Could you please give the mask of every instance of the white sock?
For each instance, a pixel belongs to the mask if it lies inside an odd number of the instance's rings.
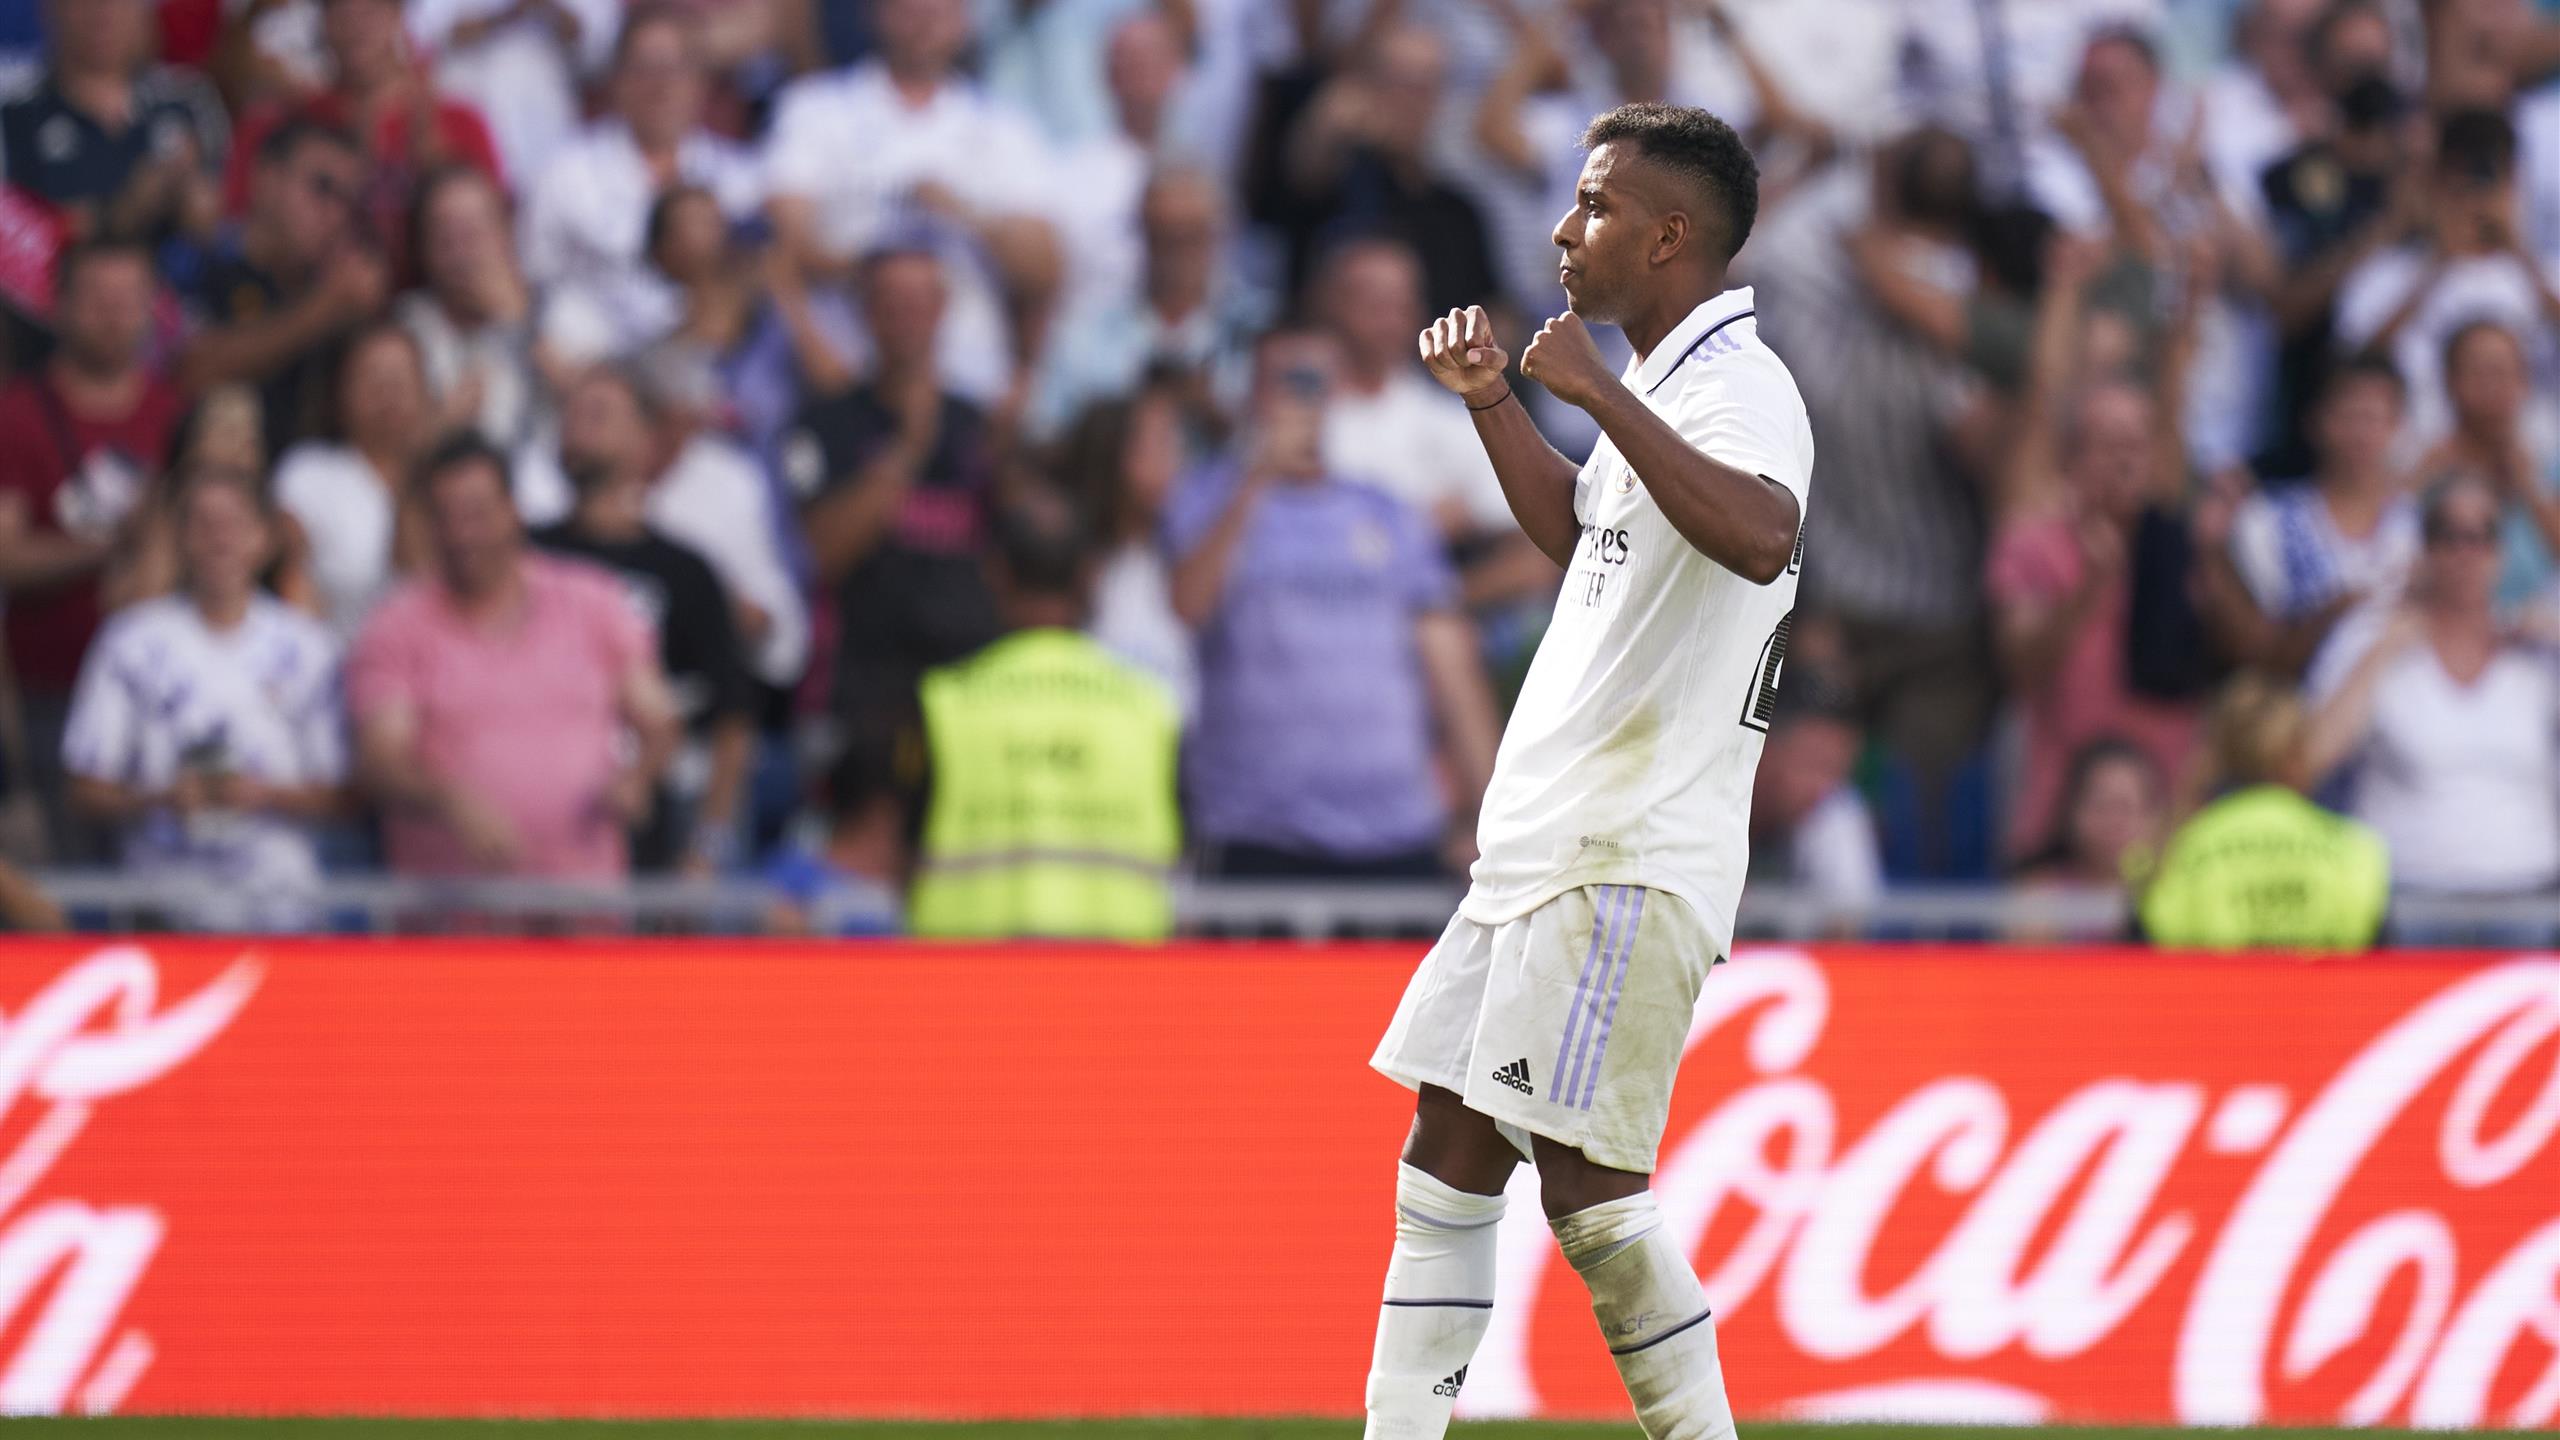
[[[1653,1440],[1731,1440],[1736,1431],[1722,1380],[1713,1324],[1700,1284],[1680,1247],[1662,1231],[1662,1220],[1650,1193],[1642,1193],[1557,1218],[1551,1223],[1567,1259],[1582,1276],[1592,1295],[1593,1309],[1646,1435]]]
[[[1400,1165],[1396,1196],[1397,1224],[1367,1388],[1367,1440],[1439,1440],[1446,1432],[1465,1371],[1490,1324],[1495,1270],[1496,1228],[1505,1208],[1505,1198],[1462,1192],[1409,1165]]]

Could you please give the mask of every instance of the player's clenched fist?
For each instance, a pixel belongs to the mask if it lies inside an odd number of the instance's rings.
[[[1522,373],[1568,404],[1586,408],[1614,378],[1580,315],[1568,311],[1549,320],[1534,338],[1522,359]]]
[[[1421,356],[1434,378],[1473,407],[1500,403],[1507,382],[1502,378],[1510,358],[1495,339],[1489,315],[1480,305],[1452,311],[1421,333],[1419,343]]]

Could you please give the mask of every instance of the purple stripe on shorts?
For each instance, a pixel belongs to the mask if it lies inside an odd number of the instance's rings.
[[[1627,918],[1624,935],[1618,944],[1619,955],[1614,975],[1608,986],[1608,1001],[1594,1041],[1586,1078],[1578,1103],[1579,1107],[1588,1112],[1596,1097],[1596,1089],[1603,1058],[1608,1045],[1615,1012],[1626,982],[1639,929],[1646,892],[1641,888],[1634,890],[1634,911]]]
[[[1621,931],[1631,896],[1630,887],[1602,887],[1608,909],[1605,923],[1595,922],[1595,937],[1606,935],[1599,947],[1598,967],[1575,996],[1573,1018],[1567,1041],[1568,1056],[1560,1056],[1552,1100],[1567,1105],[1578,1088],[1583,1059],[1601,1011],[1602,994],[1622,938]]]
[[[1597,964],[1604,948],[1610,908],[1615,899],[1614,887],[1602,886],[1595,889],[1595,906],[1590,945],[1568,1015],[1568,1021],[1550,1077],[1551,1095],[1560,1094],[1568,1061],[1573,1052],[1576,1033],[1582,1025],[1585,998],[1595,980],[1595,965],[1599,973],[1605,973],[1606,966]]]

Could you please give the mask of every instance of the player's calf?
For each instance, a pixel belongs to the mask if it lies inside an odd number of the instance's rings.
[[[1736,1433],[1721,1375],[1713,1322],[1701,1287],[1681,1246],[1667,1234],[1644,1177],[1597,1166],[1578,1154],[1551,1155],[1543,1142],[1537,1155],[1551,1223],[1563,1251],[1590,1291],[1595,1316],[1645,1431],[1652,1440],[1725,1440]],[[1559,1199],[1583,1199],[1614,1190],[1612,1197],[1560,1212]]]

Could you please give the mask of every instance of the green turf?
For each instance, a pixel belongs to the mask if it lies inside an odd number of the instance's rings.
[[[284,1420],[116,1419],[8,1420],[4,1431],[9,1440],[58,1436],[70,1440],[373,1440],[1355,1440],[1361,1427],[1355,1422],[1303,1420],[1153,1421],[943,1425],[918,1423]],[[2261,1435],[2283,1440],[2379,1440],[2408,1432],[2295,1429],[2216,1432],[2167,1429],[2108,1428],[1988,1429],[1947,1427],[1750,1424],[1743,1427],[1748,1440],[1939,1440],[1986,1435],[2014,1440],[2050,1435],[2058,1440],[2183,1440],[2215,1435]],[[1634,1425],[1566,1425],[1523,1423],[1462,1423],[1453,1430],[1453,1440],[1476,1434],[1488,1440],[1632,1440]]]

